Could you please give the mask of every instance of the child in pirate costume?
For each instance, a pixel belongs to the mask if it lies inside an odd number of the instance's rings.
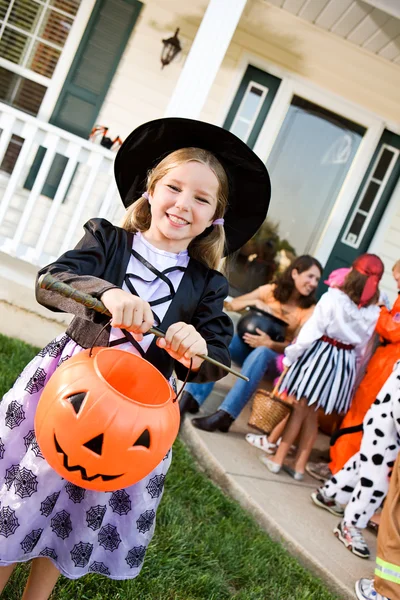
[[[322,296],[310,318],[302,328],[296,341],[285,349],[284,365],[289,368],[280,386],[280,392],[286,391],[288,397],[292,399],[294,409],[290,417],[277,452],[273,458],[261,457],[261,460],[271,472],[278,473],[284,465],[284,461],[291,446],[301,432],[302,445],[303,450],[296,457],[294,470],[284,467],[297,480],[303,479],[306,465],[318,433],[317,409],[321,407],[326,414],[347,412],[352,398],[357,366],[372,335],[379,315],[379,309],[376,303],[379,297],[378,285],[384,270],[383,262],[376,255],[366,254],[356,259],[341,288],[331,288]]]
[[[155,518],[171,459],[171,451],[151,473],[133,486],[114,492],[98,492],[80,488],[61,478],[43,458],[34,436],[34,415],[43,388],[58,365],[92,345],[111,345],[143,356],[169,380],[174,370],[179,379],[185,379],[190,366],[189,380],[201,382],[219,380],[226,372],[202,359],[197,355],[205,354],[226,365],[230,364],[228,347],[233,331],[231,321],[223,311],[223,302],[228,293],[227,280],[217,270],[222,256],[239,249],[260,227],[266,216],[270,195],[270,181],[264,164],[242,141],[226,130],[206,123],[186,119],[170,118],[145,123],[130,134],[119,151],[115,163],[115,176],[121,197],[128,210],[122,227],[118,227],[103,219],[92,219],[84,225],[84,236],[77,246],[40,271],[100,299],[112,315],[111,326],[103,330],[108,318],[57,294],[37,287],[37,300],[51,310],[72,313],[76,316],[65,333],[49,344],[29,363],[0,405],[0,594],[16,563],[34,560],[23,600],[48,600],[60,572],[72,580],[93,571],[114,579],[135,578],[141,570],[146,550],[154,532]],[[155,324],[165,332],[165,338],[157,340],[147,331]]]

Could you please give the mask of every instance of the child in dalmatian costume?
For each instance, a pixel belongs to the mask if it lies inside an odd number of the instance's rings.
[[[390,476],[400,448],[400,361],[398,361],[375,401],[367,413],[363,423],[363,437],[360,451],[351,457],[340,471],[310,496],[314,503],[334,514],[343,517],[334,532],[340,541],[355,554],[363,558],[369,558],[370,552],[360,530],[366,528],[369,520],[382,503],[388,492]],[[342,505],[347,505],[344,511]]]

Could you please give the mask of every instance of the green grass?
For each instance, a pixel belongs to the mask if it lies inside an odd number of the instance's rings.
[[[177,440],[174,446],[174,457],[166,482],[166,490],[158,512],[156,533],[150,546],[140,576],[135,580],[117,582],[95,575],[88,575],[75,582],[60,577],[51,600],[190,600],[223,600],[233,598],[237,600],[332,600],[336,598],[326,588],[323,583],[309,573],[277,543],[272,540],[238,504],[228,498],[197,469],[191,456],[181,441]],[[0,398],[37,350],[27,345],[0,335]],[[17,600],[21,595],[28,571],[28,565],[20,564],[2,595],[2,600]]]

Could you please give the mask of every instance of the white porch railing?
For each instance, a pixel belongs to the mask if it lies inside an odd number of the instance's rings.
[[[41,266],[52,261],[63,252],[73,246],[83,234],[82,225],[89,218],[99,216],[118,223],[124,212],[113,177],[113,165],[115,153],[8,106],[0,102],[0,250],[34,264]],[[56,155],[65,156],[67,162],[53,199],[42,194],[43,188],[51,169]],[[22,144],[19,154],[10,174],[1,169],[3,160],[10,148],[10,141],[17,139]],[[31,191],[24,186],[39,147],[45,148],[46,152],[38,170]]]

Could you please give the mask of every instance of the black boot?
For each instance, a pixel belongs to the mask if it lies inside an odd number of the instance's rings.
[[[188,412],[192,414],[196,414],[199,410],[199,406],[197,402],[193,396],[188,392],[184,391],[179,402],[180,415],[182,420],[185,413]]]
[[[195,427],[203,430],[212,432],[218,430],[222,432],[227,432],[235,419],[228,413],[222,410],[218,410],[218,411],[208,416],[196,418],[192,419],[192,423]]]

